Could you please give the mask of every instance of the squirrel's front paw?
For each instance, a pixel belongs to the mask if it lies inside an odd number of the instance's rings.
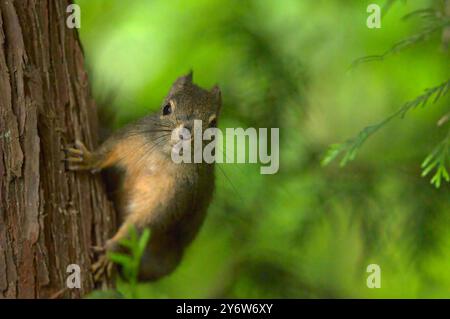
[[[65,160],[69,163],[68,168],[71,170],[87,170],[92,169],[92,154],[85,146],[81,141],[77,140],[75,142],[75,146],[66,148],[67,155]]]

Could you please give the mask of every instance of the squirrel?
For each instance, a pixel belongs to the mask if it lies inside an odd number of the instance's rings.
[[[106,254],[112,251],[121,251],[120,241],[128,236],[130,226],[134,226],[139,233],[146,228],[150,228],[151,236],[142,258],[139,271],[139,281],[154,281],[171,273],[179,264],[186,248],[196,236],[203,222],[214,192],[214,163],[175,163],[171,157],[172,147],[182,139],[184,135],[172,134],[174,130],[182,128],[192,131],[194,120],[201,120],[203,128],[216,127],[221,107],[221,89],[216,85],[210,90],[206,90],[193,83],[192,70],[189,74],[179,77],[173,84],[168,94],[163,101],[160,111],[146,116],[120,129],[106,140],[102,145],[92,152],[87,149],[81,141],[76,140],[74,147],[67,148],[67,159],[71,171],[87,170],[95,173],[107,168],[115,167],[120,170],[121,182],[115,195],[115,200],[118,212],[120,227],[113,237],[100,249],[102,253],[99,259],[92,267],[95,280],[99,281],[102,276],[110,276],[113,267]]]

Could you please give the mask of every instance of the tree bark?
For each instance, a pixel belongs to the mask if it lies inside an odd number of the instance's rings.
[[[108,200],[99,176],[93,176],[88,173],[73,173],[66,169],[64,148],[77,138],[93,149],[97,141],[97,113],[89,91],[88,79],[84,66],[83,54],[76,29],[69,29],[66,25],[66,8],[70,3],[66,0],[0,0],[0,298],[24,298],[81,297],[93,288],[93,281],[89,269],[91,264],[90,249],[92,245],[100,245],[112,235],[115,225],[113,206]],[[78,264],[81,269],[81,288],[67,289],[66,282],[68,275],[67,266],[71,264]]]

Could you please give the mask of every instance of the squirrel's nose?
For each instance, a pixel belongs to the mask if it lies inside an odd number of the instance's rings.
[[[192,132],[192,125],[191,123],[187,123],[182,126],[189,131],[191,134]]]

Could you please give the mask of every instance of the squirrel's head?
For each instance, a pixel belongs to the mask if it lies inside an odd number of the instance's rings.
[[[210,127],[214,127],[217,123],[217,119],[220,111],[221,103],[221,93],[219,87],[216,85],[209,91],[199,87],[193,83],[193,74],[192,70],[189,74],[179,77],[173,84],[161,107],[161,119],[169,121],[175,126],[183,125],[186,129],[192,129],[194,120],[202,120],[203,124],[203,129]]]
[[[220,88],[216,85],[209,90],[206,90],[193,83],[193,73],[192,71],[186,75],[179,77],[173,84],[168,94],[162,103],[159,117],[164,126],[169,129],[177,132],[182,129],[187,129],[190,133],[192,139],[194,135],[194,120],[201,120],[202,126],[202,131],[212,127],[216,127],[221,107],[221,93]],[[172,145],[178,141],[172,139]],[[174,134],[182,139],[182,135]]]

